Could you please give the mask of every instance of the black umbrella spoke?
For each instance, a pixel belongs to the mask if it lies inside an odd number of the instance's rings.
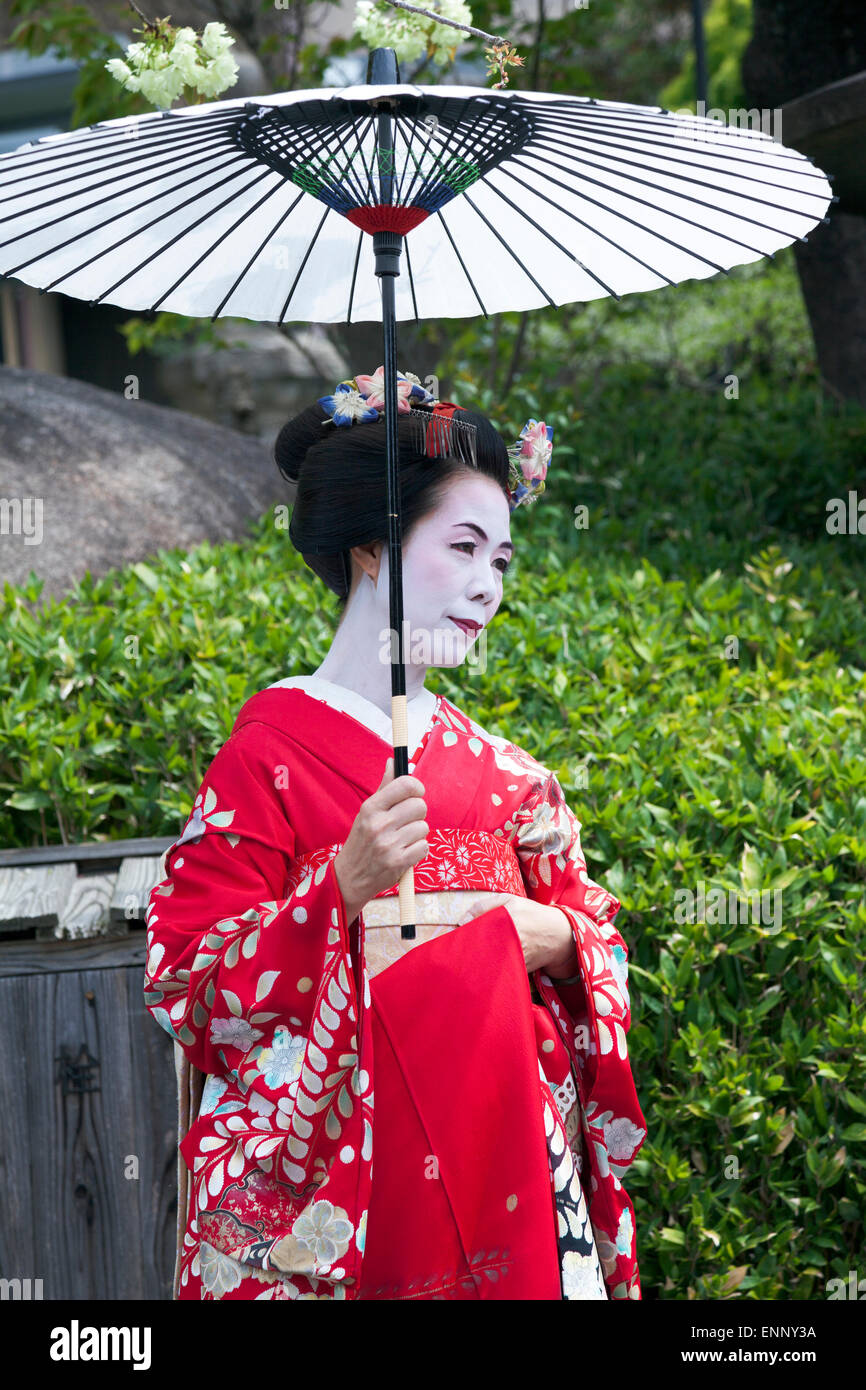
[[[206,146],[206,153],[202,158],[189,162],[189,151],[173,151],[167,159],[148,163],[148,169],[159,168],[161,172],[146,180],[136,179],[133,186],[138,189],[163,179],[177,167],[188,169],[208,161],[212,162],[212,147]],[[85,187],[73,187],[70,191],[50,198],[53,205],[77,196],[85,192],[102,191],[114,184],[121,183],[136,169],[115,175],[116,165],[111,165],[110,170],[111,176],[103,180],[90,184]],[[80,211],[89,211],[114,195],[109,195],[63,215],[72,218]],[[0,217],[0,223],[16,219],[33,210],[29,208],[19,210]],[[47,185],[52,191],[59,184],[76,180],[77,174],[66,180],[58,180],[56,184]],[[30,229],[35,231],[52,224],[48,222],[41,227]],[[33,192],[40,192],[45,190],[41,186]],[[64,220],[57,217],[54,221]],[[140,163],[136,159],[132,163]],[[16,199],[21,195],[13,195]]]
[[[555,302],[544,288],[535,278],[521,259],[505,240],[489,220],[468,195],[464,193],[465,200],[473,210],[481,219],[521,269],[527,277],[545,298],[551,307],[556,307]]]
[[[694,258],[704,262],[715,270],[728,274],[726,269],[698,252],[684,246],[666,235],[648,227],[634,218],[591,196],[581,190],[579,195],[581,199],[604,211],[625,221],[643,233],[649,234]],[[550,175],[545,175],[548,181],[565,189],[574,196],[575,193],[574,185],[566,184]],[[530,165],[530,172],[537,172]],[[767,253],[772,257],[775,253]],[[527,162],[521,159],[521,163]],[[683,217],[683,221],[689,221]]]
[[[293,203],[283,212],[274,226],[266,235],[260,243],[236,278],[229,290],[220,302],[213,314],[209,316],[212,322],[218,317],[224,306],[231,297],[244,277],[270,241],[304,196],[303,192],[299,191]],[[269,193],[263,196],[258,206],[268,197],[283,186],[278,183]]]
[[[412,149],[412,139],[417,127],[410,127],[410,137],[403,136],[407,146],[407,163],[410,158],[414,167],[408,186],[401,194],[401,201],[407,206],[413,194],[414,186],[419,177],[422,181],[426,177],[421,171],[424,158],[431,153],[430,148],[436,126],[432,125],[426,125],[421,118],[418,125],[424,130],[426,139],[422,137],[423,148],[417,153]],[[395,117],[395,126],[402,132],[404,121],[398,113]],[[419,119],[415,117],[410,119]]]
[[[200,190],[182,202],[171,207],[160,213],[149,222],[126,233],[108,247],[102,247],[87,260],[64,273],[45,288],[51,289],[57,284],[84,269],[88,266],[149,229],[153,226],[171,216],[201,196]],[[97,303],[149,263],[170,248],[197,225],[212,215],[217,209],[208,209],[197,221],[182,229],[169,241],[160,246],[149,256],[135,266],[125,275],[95,298],[92,302]],[[203,191],[209,193],[229,182],[250,171],[248,167],[236,171]],[[267,175],[268,171],[261,171],[239,192],[244,192]],[[63,245],[68,245],[82,235],[90,235],[96,229],[91,228],[86,232],[70,239]],[[114,221],[127,214],[120,213],[108,221]],[[235,190],[232,196],[236,196],[239,190]],[[109,225],[107,221],[100,226]],[[146,202],[137,206],[145,206]],[[160,197],[167,196],[163,193]],[[170,193],[174,190],[166,190]]]
[[[356,247],[348,303],[347,322],[352,322],[351,315],[358,269],[363,240],[365,233],[359,229]]]
[[[163,197],[176,195],[177,190],[173,188],[166,188],[163,192],[145,199],[140,203],[116,213],[102,222],[86,228],[56,246],[52,250],[62,249],[82,237],[89,236],[121,218],[126,217],[146,206],[151,202]],[[62,214],[37,227],[28,229],[0,243],[0,249],[22,238],[44,230],[51,226],[79,215],[105,203],[110,203],[110,198],[101,198],[83,208],[78,208]],[[155,180],[146,180],[138,184],[138,188],[146,187],[148,183],[156,181],[164,181],[164,175],[158,175]],[[13,270],[4,273],[13,274],[31,262],[25,260]],[[199,179],[205,177],[214,170],[211,164],[210,167],[195,177]],[[41,259],[50,252],[44,252],[30,259],[35,260]],[[243,157],[239,154],[231,157],[232,160]],[[246,162],[242,173],[251,166]],[[193,198],[198,197],[201,189],[194,194]],[[203,161],[194,161],[198,163]]]
[[[700,149],[701,157],[712,157],[729,163],[733,161],[749,167],[762,168],[769,167],[782,174],[790,172],[783,166],[771,164],[768,158],[750,159],[734,148],[735,142],[720,136],[719,143],[722,147],[717,150]],[[665,140],[648,138],[625,130],[625,138],[607,140],[608,144],[617,149],[633,150],[637,146],[646,146],[666,152],[679,149],[684,151],[686,146],[677,141],[673,131],[670,138]],[[587,130],[595,141],[600,142],[605,134],[622,135],[620,130],[599,125],[599,123],[559,122],[542,118],[537,121],[538,130],[548,138],[545,127],[573,134]],[[724,172],[709,165],[703,165],[694,160],[680,160],[691,167],[704,169],[709,172]],[[799,177],[823,178],[821,174],[811,169],[797,169]],[[789,163],[808,164],[807,160],[789,161]],[[674,154],[667,152],[666,157],[674,159]],[[712,140],[708,138],[703,144],[712,144]],[[750,177],[737,173],[737,177]],[[596,133],[601,128],[601,136]]]
[[[587,183],[600,187],[606,192],[625,199],[629,202],[636,203],[686,224],[724,240],[740,246],[762,257],[770,253],[740,240],[731,234],[703,224],[686,217],[683,213],[660,206],[629,191],[613,188],[601,181],[584,174],[580,174],[581,185]],[[766,231],[783,230],[773,228],[741,213],[729,212],[712,204],[680,194],[670,194],[674,197],[684,198],[701,206],[708,207],[711,211],[746,221]],[[582,198],[586,196],[582,189],[576,190],[573,185],[564,185],[574,195]],[[783,234],[801,241],[805,238],[782,231]],[[609,204],[603,204],[609,212],[616,213],[616,209]],[[553,161],[544,160],[547,164]]]
[[[489,317],[488,313],[464,260],[441,211],[437,211],[437,215],[454,252],[485,318]]]
[[[571,128],[580,124],[577,116],[589,118],[582,128],[600,128],[608,130],[645,131],[659,134],[680,132],[689,137],[701,137],[706,142],[712,142],[714,132],[735,132],[735,138],[742,138],[744,145],[750,143],[757,149],[778,144],[769,135],[711,121],[704,125],[698,123],[698,117],[693,117],[694,125],[679,119],[671,111],[664,110],[655,115],[640,108],[633,108],[626,112],[611,111],[591,102],[586,104],[562,105],[553,102],[540,107],[532,106],[536,124],[564,124]],[[798,152],[777,148],[774,157],[792,163],[809,163],[808,159]],[[553,107],[558,107],[562,115],[550,114]]]
[[[111,170],[130,162],[141,163],[140,153],[131,153],[129,160],[113,159],[108,163],[104,152],[100,152],[85,159],[80,159],[66,178],[51,178],[51,170],[45,170],[49,182],[37,187],[34,180],[42,171],[38,165],[28,174],[5,180],[2,186],[6,188],[19,183],[26,183],[29,191],[37,192],[46,188],[54,189],[66,183],[80,179],[84,165],[96,163],[100,169]],[[209,148],[218,150],[226,146],[219,132],[195,132],[182,141],[166,139],[159,143],[169,147],[170,152],[174,158],[190,149]],[[20,194],[13,193],[7,197],[0,197],[0,203],[19,198]],[[125,147],[132,148],[128,141]],[[149,159],[149,168],[153,166]]]
[[[704,207],[708,207],[713,211],[736,217],[757,226],[763,230],[777,230],[795,238],[796,234],[787,232],[785,228],[773,228],[771,224],[738,212],[731,212],[724,208],[691,195],[666,188],[651,180],[644,179],[632,174],[623,175],[629,182],[645,185],[659,193],[665,193],[675,198],[680,198]],[[572,159],[606,173],[616,174],[618,170],[609,168],[605,165],[599,165],[578,155],[571,155]],[[764,200],[753,199],[751,195],[736,195],[726,194],[725,190],[716,187],[715,191],[722,196],[734,196],[744,200],[747,196],[749,201],[764,202]],[[562,164],[539,155],[535,155],[538,159],[562,169]],[[610,189],[630,199],[633,195],[630,191],[619,189]],[[793,214],[792,208],[769,204],[777,210]],[[589,179],[581,171],[574,170],[575,177],[579,180]]]
[[[49,149],[47,143],[57,137],[42,137],[30,142],[28,147],[4,157],[3,168],[38,168],[52,163],[58,158],[63,163],[97,149],[99,156],[110,155],[120,146],[141,145],[155,140],[176,140],[181,137],[173,135],[168,120],[155,116],[148,125],[128,126],[116,132],[101,134],[96,140],[91,133],[101,129],[99,125],[84,128],[81,132],[71,132]],[[221,128],[231,128],[237,121],[237,115],[228,116],[221,114],[215,133],[209,124],[205,132],[200,129],[209,118],[201,117],[188,120],[190,134],[194,129],[197,135],[219,133]],[[175,113],[161,113],[166,118],[175,117]],[[44,150],[37,148],[44,140],[47,146]]]
[[[364,146],[364,141],[373,129],[374,119],[371,115],[363,122],[363,129],[355,123],[352,128],[355,139],[355,152],[349,159],[349,169],[353,159],[357,156],[360,160],[366,179],[366,188],[362,180],[356,180],[357,199],[358,205],[364,205],[373,193],[374,187],[374,180],[372,158],[368,161]]]
[[[485,176],[481,182],[500,197],[520,215],[526,219],[536,230],[540,232],[550,240],[610,295],[619,301],[620,295],[604,282],[571,251],[527,213],[520,205],[514,202]],[[506,167],[502,172],[508,172]]]
[[[621,155],[612,156],[596,149],[594,145],[601,143],[607,146],[612,142],[595,142],[591,147],[581,143],[576,150],[572,144],[547,136],[545,147],[560,147],[568,151],[568,158],[580,162],[591,162],[585,160],[586,153],[597,154],[599,158],[616,161],[617,165],[641,168],[645,171],[652,166],[657,174],[672,179],[679,179],[698,187],[706,187],[782,211],[792,212],[790,205],[777,203],[740,190],[722,190],[718,184],[664,168],[659,165],[651,166],[644,162],[626,159]],[[810,197],[825,201],[819,194],[806,192],[752,176],[712,169],[708,166],[701,166],[687,160],[680,160],[668,155],[659,156],[673,163],[685,164],[689,168],[700,168],[705,172],[712,172],[723,176],[754,183],[783,192],[793,193],[802,197]]]
[[[221,233],[219,237],[208,246],[195,261],[187,265],[179,277],[151,306],[151,311],[155,311],[169,294],[193,271],[222,244],[226,237],[230,236],[243,221],[257,212],[260,207],[280,189],[282,185],[275,183],[263,193],[256,203],[239,214],[235,221]],[[269,238],[265,239],[240,273],[228,294],[223,300],[220,307],[225,303]],[[259,180],[254,180],[247,188],[251,187]],[[281,222],[288,213],[284,213]],[[302,195],[299,194],[296,204]],[[209,213],[204,216],[212,215]]]
[[[331,210],[330,206],[326,205],[320,221],[308,245],[278,319],[281,324],[284,320],[286,311],[308,260],[311,254],[325,221]]]
[[[340,144],[340,149],[343,159],[343,165],[336,180],[329,169],[327,177],[338,191],[343,183],[354,189],[354,195],[357,203],[364,203],[368,196],[368,190],[354,172],[352,166],[352,157],[348,152],[345,136],[355,135],[355,147],[359,154],[369,182],[370,176],[364,157],[362,141],[355,118],[340,122],[329,128],[329,124],[334,118],[327,112],[327,103],[322,99],[319,103],[321,115],[321,126],[318,132],[320,142],[314,152],[318,154],[319,149],[328,147],[329,136],[336,136]],[[373,116],[367,116],[364,122],[366,128],[365,133],[373,126]]]
[[[404,238],[404,243],[406,258],[406,264],[414,313],[414,318],[417,323],[420,319],[415,291],[414,279],[411,266],[410,245],[410,238]]]
[[[511,168],[504,166],[501,172],[517,182],[535,196],[543,199],[563,215],[568,217],[637,263],[670,286],[677,283],[661,271],[643,260],[633,252],[602,232],[594,225],[584,220],[555,200],[522,179]]]

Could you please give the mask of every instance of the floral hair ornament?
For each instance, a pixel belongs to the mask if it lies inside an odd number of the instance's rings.
[[[545,489],[545,480],[552,452],[553,428],[530,417],[514,444],[508,450],[510,462],[509,475],[510,508],[512,512],[518,505],[534,503]]]
[[[477,468],[475,424],[453,416],[457,406],[452,402],[442,402],[423,386],[417,375],[397,371],[397,413],[407,415],[417,423],[417,451],[430,457],[456,456]],[[534,502],[543,491],[552,448],[553,428],[530,418],[513,446],[508,449],[509,459],[508,493],[511,512],[520,504]],[[384,416],[384,367],[380,366],[373,375],[363,374],[340,382],[332,395],[322,397],[317,400],[329,417],[321,424],[342,427],[375,421]]]
[[[414,424],[416,451],[431,458],[456,456],[473,467],[477,467],[476,428],[471,422],[453,417],[453,412],[458,408],[454,403],[441,401],[423,386],[415,374],[397,371],[397,415],[407,415]],[[329,417],[321,425],[351,426],[357,423],[372,422],[384,417],[384,367],[380,366],[373,375],[359,374],[338,384],[333,395],[320,397],[318,401]]]

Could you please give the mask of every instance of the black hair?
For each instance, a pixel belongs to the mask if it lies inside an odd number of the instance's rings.
[[[306,564],[338,596],[340,612],[345,610],[351,582],[350,547],[380,541],[387,544],[386,465],[385,415],[377,420],[336,427],[318,401],[282,425],[274,446],[274,458],[282,475],[298,485],[288,535]],[[454,455],[433,459],[419,452],[416,425],[407,415],[398,415],[397,432],[403,545],[408,541],[413,525],[438,507],[450,478],[461,473],[482,473],[496,481],[508,498],[509,457],[505,441],[489,420],[478,412],[457,408],[453,417],[476,426],[475,445],[477,468]]]

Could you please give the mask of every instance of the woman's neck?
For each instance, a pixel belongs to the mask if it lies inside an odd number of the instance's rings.
[[[390,717],[391,713],[391,673],[387,633],[388,623],[387,617],[383,619],[372,583],[361,585],[353,595],[335,634],[326,657],[313,674],[350,690],[367,699]],[[427,665],[409,663],[406,669],[406,696],[410,700],[424,692]]]

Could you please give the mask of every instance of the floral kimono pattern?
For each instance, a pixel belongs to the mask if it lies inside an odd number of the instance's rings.
[[[588,877],[577,822],[554,775],[519,747],[489,733],[441,696],[410,767],[425,785],[430,854],[414,868],[416,894],[469,890],[524,894],[562,909],[573,927],[580,979],[567,986],[536,970],[528,980],[514,923],[503,905],[411,950],[372,981],[366,968],[364,912],[348,923],[333,864],[363,800],[377,789],[391,745],[354,718],[299,689],[271,687],[248,699],[202,782],[186,827],[165,855],[164,877],[152,891],[147,916],[146,1007],[207,1079],[198,1114],[180,1146],[192,1187],[181,1252],[179,1298],[252,1298],[641,1298],[633,1208],[621,1180],[647,1135],[625,1047],[630,1018],[626,945],[612,924],[620,902]]]

